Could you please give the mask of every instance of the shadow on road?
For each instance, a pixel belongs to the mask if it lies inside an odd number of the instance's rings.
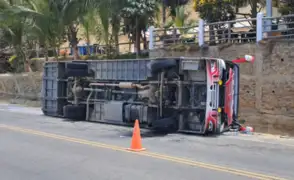
[[[131,138],[133,133],[133,129],[132,126],[123,124],[121,125],[114,124],[110,123],[96,122],[82,121],[67,119],[63,119],[64,122],[75,123],[81,123],[85,122],[86,123],[90,123],[94,125],[98,125],[100,124],[104,125],[108,127],[111,127],[111,131],[112,131],[115,133],[111,135],[107,133],[107,136],[123,137],[128,138],[128,137]],[[220,136],[218,135],[209,134],[203,135],[204,134],[185,133],[181,133],[174,131],[164,129],[158,130],[146,129],[148,128],[141,127],[141,137],[144,138],[163,137],[174,134],[184,134],[184,135],[193,137],[194,136],[199,136],[207,138],[217,138]]]

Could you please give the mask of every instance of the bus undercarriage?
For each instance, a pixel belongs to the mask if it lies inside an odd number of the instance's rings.
[[[57,62],[49,62],[45,64],[44,68],[42,96],[42,109],[45,115],[61,117],[73,120],[81,120],[122,125],[128,125],[133,126],[134,121],[138,119],[141,127],[150,128],[154,130],[203,134],[211,133],[218,134],[230,129],[239,127],[237,119],[238,114],[239,96],[239,68],[237,64],[217,58],[207,58],[171,58],[132,60],[107,60],[85,61]]]

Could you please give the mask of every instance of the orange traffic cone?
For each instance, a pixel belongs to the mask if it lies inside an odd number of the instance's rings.
[[[133,151],[140,152],[138,151],[143,151],[146,149],[142,147],[141,138],[139,123],[139,122],[137,119],[135,122],[132,138],[131,145],[130,149],[129,147],[128,150]]]

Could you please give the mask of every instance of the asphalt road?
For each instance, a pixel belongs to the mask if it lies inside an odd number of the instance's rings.
[[[294,140],[289,138],[283,139],[273,136],[262,136],[252,135],[246,136],[233,134],[229,134],[214,138],[183,135],[179,134],[157,135],[142,129],[143,145],[147,150],[139,153],[131,153],[125,149],[130,145],[132,129],[124,127],[84,122],[71,122],[56,118],[44,117],[39,109],[0,104],[0,169],[1,179],[14,180],[33,179],[57,179],[68,180],[107,179],[114,180],[119,179],[140,180],[155,179],[161,180],[186,179],[224,180],[231,179],[237,180],[250,179],[294,179]]]

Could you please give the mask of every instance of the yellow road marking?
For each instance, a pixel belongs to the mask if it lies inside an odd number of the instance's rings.
[[[262,180],[286,180],[286,179],[269,175],[268,175],[241,170],[211,164],[200,162],[190,160],[182,158],[170,156],[162,154],[155,153],[144,151],[146,152],[135,152],[129,151],[125,148],[117,146],[110,145],[93,141],[69,137],[66,136],[49,133],[28,129],[0,124],[0,128],[14,131],[19,132],[50,138],[67,141],[96,147],[110,149],[117,151],[125,152],[140,155],[154,158],[158,159],[165,160],[177,163],[182,164],[190,165],[191,166],[204,168],[217,171],[224,172],[241,176]]]

